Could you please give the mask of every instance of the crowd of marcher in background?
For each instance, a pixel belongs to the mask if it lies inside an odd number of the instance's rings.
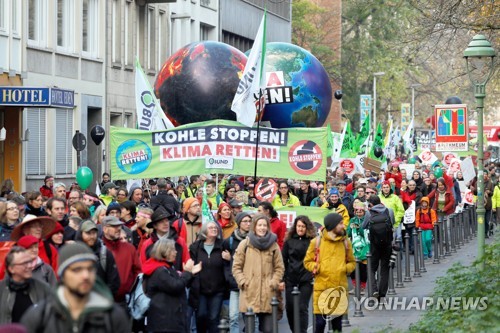
[[[355,260],[360,259],[361,287],[364,294],[368,273],[373,276],[373,297],[383,300],[386,296],[391,252],[399,250],[402,237],[416,228],[422,229],[424,258],[432,258],[432,231],[435,223],[463,206],[459,185],[465,181],[461,172],[436,178],[431,166],[416,162],[412,175],[400,168],[400,161],[390,161],[387,170],[368,170],[348,176],[343,168],[328,171],[325,181],[275,179],[278,194],[269,201],[259,201],[254,190],[258,180],[251,176],[198,175],[152,179],[128,188],[124,181],[113,181],[108,173],[104,173],[96,192],[81,190],[77,183],[68,186],[47,175],[40,189],[18,194],[11,180],[3,181],[0,205],[1,278],[0,287],[0,324],[20,323],[30,332],[67,332],[71,331],[114,332],[216,332],[222,315],[228,318],[231,332],[242,332],[241,314],[251,308],[257,316],[256,330],[272,332],[271,298],[278,297],[280,316],[286,311],[291,331],[293,327],[292,289],[297,286],[300,292],[300,332],[307,332],[309,325],[309,303],[312,295],[316,332],[324,332],[326,321],[317,299],[327,288],[342,287],[352,293],[352,285],[347,277],[354,278]],[[484,170],[485,218],[487,237],[500,217],[500,165],[488,164]],[[311,206],[325,209],[324,218],[317,222],[304,215],[298,215],[289,227],[279,218],[278,207]],[[127,300],[139,277],[143,277],[143,291],[151,301],[143,318],[133,320]],[[214,218],[205,220],[202,213],[204,193]],[[415,220],[405,224],[404,214],[414,204]],[[477,195],[477,177],[465,185]],[[341,331],[341,316],[332,320],[333,329]],[[372,271],[367,271],[367,252],[373,257]],[[411,241],[410,254],[415,250]]]

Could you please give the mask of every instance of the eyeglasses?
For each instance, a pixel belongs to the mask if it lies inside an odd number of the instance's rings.
[[[22,266],[26,268],[32,266],[33,262],[33,260],[31,259],[20,263],[13,263],[12,266],[18,266],[16,265]]]
[[[251,223],[251,220],[249,219],[245,219],[241,220],[241,223]]]

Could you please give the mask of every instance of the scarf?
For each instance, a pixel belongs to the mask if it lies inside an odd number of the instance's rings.
[[[29,287],[29,282],[30,280],[28,279],[23,282],[16,282],[10,278],[9,277],[8,285],[10,290],[16,292],[24,291],[28,289]]]
[[[218,221],[222,229],[223,228],[224,228],[228,226],[231,226],[232,222],[232,220],[230,219],[225,219],[221,217]]]
[[[241,229],[237,228],[239,229],[235,229],[234,233],[234,237],[239,241],[241,241],[247,237],[248,236],[248,232],[243,232]]]
[[[277,240],[277,236],[273,233],[269,231],[265,234],[267,235],[261,237],[256,235],[252,230],[248,235],[249,241],[251,245],[260,250],[266,250],[270,248],[276,241]]]

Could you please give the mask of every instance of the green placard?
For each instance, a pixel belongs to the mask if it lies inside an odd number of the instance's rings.
[[[327,143],[328,128],[307,128],[273,129],[261,127],[259,135],[256,128],[245,127],[237,122],[226,120],[217,120],[190,124],[163,131],[151,132],[125,128],[111,127],[110,133],[111,153],[111,170],[113,179],[132,179],[214,173],[227,174],[254,175],[255,155],[258,150],[257,175],[263,177],[288,178],[314,180],[324,180],[326,173]],[[259,143],[257,148],[257,135]]]

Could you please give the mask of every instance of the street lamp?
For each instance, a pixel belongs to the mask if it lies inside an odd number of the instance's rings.
[[[415,88],[416,88],[422,85],[420,84],[416,83],[418,84],[413,84],[409,87],[412,89],[412,112],[411,116],[413,121],[414,121],[415,113],[415,96],[414,91],[415,93]],[[415,124],[415,122],[413,123]],[[415,125],[413,126],[415,127]]]
[[[484,196],[484,183],[483,172],[484,167],[483,144],[483,117],[484,99],[486,95],[485,88],[488,81],[492,75],[495,51],[484,35],[475,35],[464,52],[464,58],[466,59],[467,71],[474,88],[478,121],[478,138],[477,136],[478,147],[477,166],[478,164],[477,200],[478,242],[478,258],[481,259],[484,255],[485,231],[484,217],[485,219]],[[484,261],[481,260],[480,265],[482,270],[484,267]]]
[[[377,73],[373,73],[374,78],[373,79],[373,110],[372,129],[372,133],[375,133],[376,127],[376,103],[377,99],[376,92],[376,77],[385,75],[385,72],[375,72]]]

